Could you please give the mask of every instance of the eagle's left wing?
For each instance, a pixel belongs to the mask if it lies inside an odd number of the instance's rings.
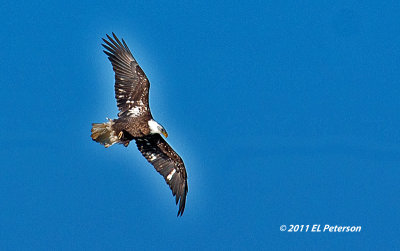
[[[180,200],[179,207],[178,216],[183,214],[185,208],[186,196],[188,191],[187,176],[186,170],[183,162],[180,157],[159,134],[152,134],[144,137],[135,138],[137,146],[142,154],[155,168],[164,178],[167,183],[170,187],[174,196],[176,196],[176,205]]]

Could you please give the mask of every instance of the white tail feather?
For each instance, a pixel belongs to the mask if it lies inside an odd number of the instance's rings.
[[[112,126],[114,123],[112,120],[108,119],[109,121],[105,123],[93,123],[91,132],[92,132],[91,136],[93,140],[105,146],[106,147],[108,147],[116,143],[119,143],[119,139],[116,134],[114,130],[113,131]]]

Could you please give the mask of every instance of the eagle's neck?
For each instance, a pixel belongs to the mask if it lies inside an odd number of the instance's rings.
[[[163,128],[159,123],[152,119],[148,121],[149,128],[150,130],[150,134],[162,134],[162,128]]]

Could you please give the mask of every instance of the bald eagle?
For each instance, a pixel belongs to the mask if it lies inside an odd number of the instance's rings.
[[[113,38],[106,34],[108,40],[103,38],[104,44],[101,45],[106,49],[104,52],[108,57],[113,67],[115,74],[115,96],[119,111],[117,119],[109,120],[105,123],[92,123],[91,138],[95,141],[105,146],[106,148],[116,143],[122,144],[126,147],[129,145],[130,141],[135,140],[137,147],[142,154],[164,178],[171,190],[177,204],[179,204],[178,216],[182,216],[185,206],[188,189],[186,169],[181,158],[163,138],[161,135],[168,137],[168,134],[162,125],[154,120],[149,108],[149,92],[150,84],[148,79],[130,51],[124,40],[120,41],[113,32]]]

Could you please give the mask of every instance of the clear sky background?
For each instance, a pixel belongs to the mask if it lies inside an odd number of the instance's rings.
[[[0,157],[0,249],[117,250],[142,249],[175,250],[268,249],[308,248],[389,249],[399,247],[400,175],[400,5],[398,1],[196,1],[184,3],[173,1],[46,1],[2,1],[0,11],[0,100],[1,104]],[[116,118],[117,111],[113,88],[114,78],[111,65],[102,51],[101,38],[112,32],[123,37],[151,81],[150,102],[153,115],[169,131],[168,141],[184,160],[188,171],[189,192],[184,217],[176,218],[177,210],[171,192],[161,177],[141,155],[133,144],[126,148],[119,144],[107,149],[90,139],[91,122],[105,122],[105,117]],[[289,233],[278,230],[282,224],[362,225],[362,233]]]

